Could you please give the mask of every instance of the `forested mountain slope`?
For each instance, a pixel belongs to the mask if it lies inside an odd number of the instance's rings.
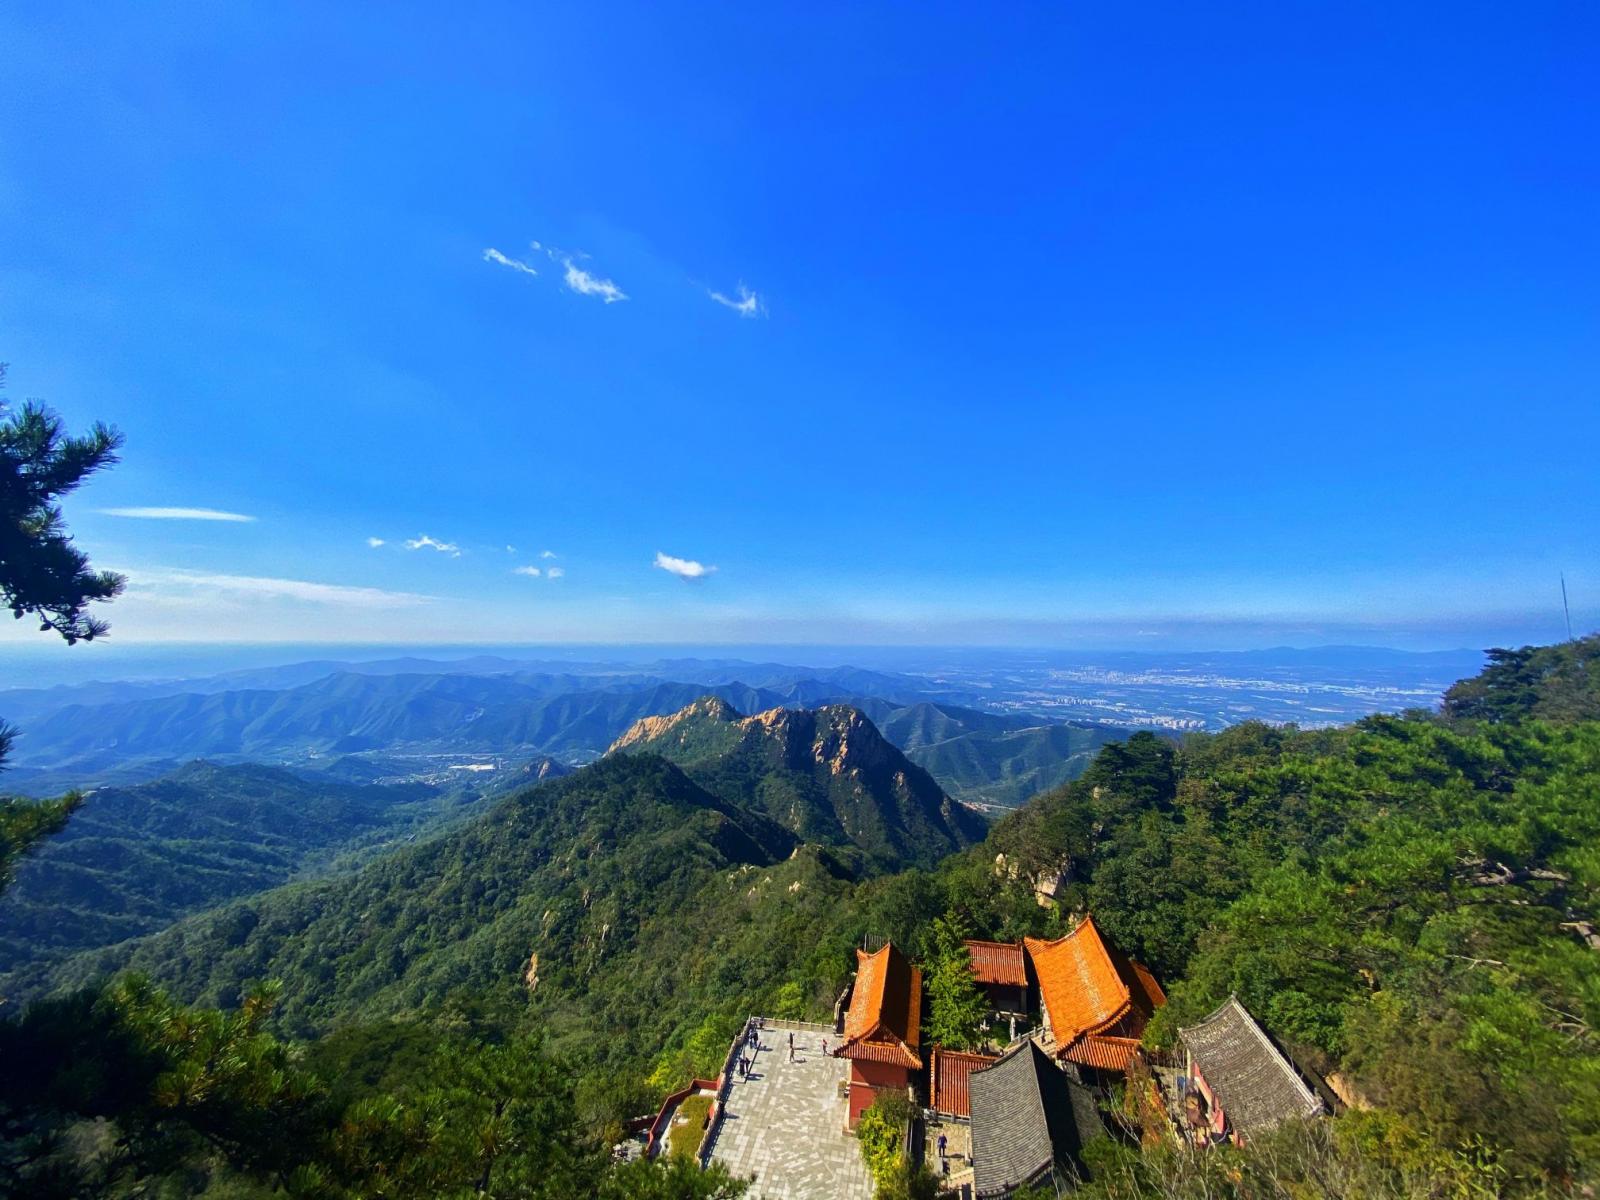
[[[574,774],[524,791],[463,829],[369,865],[358,877],[285,888],[192,920],[150,940],[77,959],[66,975],[80,979],[107,967],[131,964],[177,981],[185,994],[231,997],[252,978],[309,971],[319,980],[337,980],[337,994],[303,1010],[293,993],[282,1011],[306,1030],[325,1027],[348,1010],[389,1012],[439,1000],[462,983],[486,988],[521,978],[519,966],[538,953],[546,994],[561,992],[564,969],[583,977],[560,899],[578,885],[582,910],[570,918],[578,939],[597,953],[658,952],[660,937],[635,947],[641,924],[656,915],[676,923],[721,868],[771,866],[806,842],[814,847],[804,858],[831,880],[936,859],[981,837],[982,819],[948,798],[852,709],[778,710],[745,721],[714,697],[661,722],[681,732],[736,731],[736,742],[718,754],[689,754],[688,775],[650,753],[620,753]]]
[[[139,945],[77,960],[74,971],[85,978],[103,965],[133,965],[173,984],[182,995],[232,1003],[249,981],[270,976],[305,981],[287,994],[280,1011],[288,1027],[303,1032],[326,1029],[355,1014],[386,1015],[441,1001],[458,989],[537,988],[575,1003],[600,965],[636,946],[641,927],[656,914],[678,919],[717,872],[781,863],[795,850],[797,839],[775,822],[713,795],[657,756],[621,756],[519,793],[466,827],[369,864],[357,876],[283,888],[186,922]]]
[[[1001,734],[1025,729],[1036,723],[1029,718],[1014,714],[995,713],[928,701],[897,707],[886,705],[875,711],[863,706],[885,737],[908,753],[973,734]]]
[[[1003,731],[973,731],[908,749],[907,757],[926,770],[957,798],[992,809],[1014,809],[1032,797],[1080,777],[1101,747],[1129,736],[1127,729],[1081,724],[1050,724]]]
[[[417,784],[382,786],[255,765],[225,766],[198,761],[160,780],[124,788],[106,788],[91,793],[66,828],[21,863],[13,886],[0,896],[0,995],[24,993],[37,983],[48,964],[66,954],[157,931],[188,913],[282,884],[297,874],[328,867],[337,856],[371,852],[471,810],[480,794],[470,786],[446,789]]]

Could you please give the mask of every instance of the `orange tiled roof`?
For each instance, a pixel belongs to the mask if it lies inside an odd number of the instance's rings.
[[[923,1065],[916,1052],[920,1036],[921,972],[890,942],[872,955],[859,949],[857,977],[844,1028],[845,1043],[835,1052],[842,1057],[901,1063],[914,1069]]]
[[[1023,949],[1019,943],[1006,943],[969,939],[964,942],[970,953],[974,974],[978,983],[983,984],[1026,986],[1026,974]]]
[[[1070,933],[1055,941],[1027,938],[1024,944],[1033,963],[1056,1044],[1065,1050],[1084,1035],[1103,1032],[1132,1013],[1141,1025],[1166,998],[1148,970],[1128,960],[1108,946],[1091,918],[1087,917]]]
[[[1140,1042],[1135,1038],[1100,1035],[1088,1035],[1078,1040],[1064,1052],[1063,1057],[1072,1062],[1098,1069],[1126,1073],[1139,1050]]]
[[[1141,963],[1129,960],[1135,976],[1133,983],[1134,1003],[1148,1014],[1153,1014],[1155,1009],[1164,1006],[1166,999],[1163,990],[1149,969]]]
[[[904,1067],[910,1070],[919,1070],[923,1064],[921,1058],[900,1041],[861,1040],[847,1043],[834,1052],[835,1056],[860,1061],[881,1062]]]
[[[933,1051],[931,1087],[935,1112],[952,1117],[970,1117],[971,1111],[968,1081],[972,1073],[985,1068],[997,1060],[995,1056],[973,1053],[953,1051],[937,1048]]]

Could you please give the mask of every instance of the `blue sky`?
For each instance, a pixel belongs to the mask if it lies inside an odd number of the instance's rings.
[[[153,4],[8,6],[0,24],[0,360],[11,361],[9,398],[44,397],[77,424],[104,417],[128,435],[125,462],[73,498],[68,516],[97,561],[130,574],[130,592],[107,612],[118,640],[874,642],[1469,645],[1560,636],[1558,572],[1565,570],[1580,627],[1600,623],[1600,375],[1599,11],[1592,5],[616,5],[239,6]],[[210,509],[250,521],[112,515],[117,510]]]

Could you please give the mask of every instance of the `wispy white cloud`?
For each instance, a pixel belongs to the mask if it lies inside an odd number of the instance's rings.
[[[507,256],[495,248],[487,248],[481,253],[484,261],[502,265],[531,276],[538,276],[538,271],[526,262]],[[536,242],[534,248],[538,248]]]
[[[553,559],[559,557],[556,553],[548,549],[546,549],[541,551],[539,557],[543,559]]]
[[[564,281],[569,289],[581,295],[600,297],[606,305],[629,298],[614,281],[595,275],[578,266],[572,257],[567,256],[559,259],[565,268]]]
[[[564,567],[556,566],[552,566],[546,569],[547,578],[552,579],[559,579],[564,577],[565,573]]]
[[[518,552],[515,546],[508,544],[505,547],[505,552],[508,554],[514,555]]]
[[[513,568],[512,573],[517,575],[536,578],[540,577],[542,573],[540,567],[525,565]]]
[[[180,600],[204,593],[240,600],[271,599],[349,608],[404,608],[428,603],[433,599],[425,595],[361,586],[351,586],[282,578],[212,573],[176,568],[155,568],[129,571],[129,593],[156,600],[171,597]]]
[[[366,544],[371,548],[375,549],[386,545],[386,539],[379,537],[373,536],[366,539]]]
[[[708,291],[709,297],[719,304],[732,310],[743,318],[752,318],[765,314],[765,309],[758,295],[741,282],[737,287],[738,299],[733,299],[722,293],[714,290]]]
[[[127,518],[166,520],[183,520],[246,523],[256,521],[254,516],[206,508],[188,507],[117,507],[98,510],[101,514]]]
[[[438,540],[426,534],[419,534],[416,538],[407,540],[403,542],[404,547],[409,550],[431,549],[448,555],[452,557],[460,557],[460,549],[455,543]]]
[[[703,578],[717,570],[717,566],[704,564],[696,560],[680,558],[657,552],[653,563],[654,567],[668,572],[686,580],[695,580]]]

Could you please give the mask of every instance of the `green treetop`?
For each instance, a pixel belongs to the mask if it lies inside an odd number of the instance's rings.
[[[926,1028],[927,1040],[936,1044],[957,1049],[973,1048],[982,1043],[982,1025],[987,1013],[987,1002],[975,980],[970,952],[964,941],[964,931],[956,919],[942,916],[933,921],[930,933],[932,951],[928,961],[928,990],[930,1001],[930,1013]]]

